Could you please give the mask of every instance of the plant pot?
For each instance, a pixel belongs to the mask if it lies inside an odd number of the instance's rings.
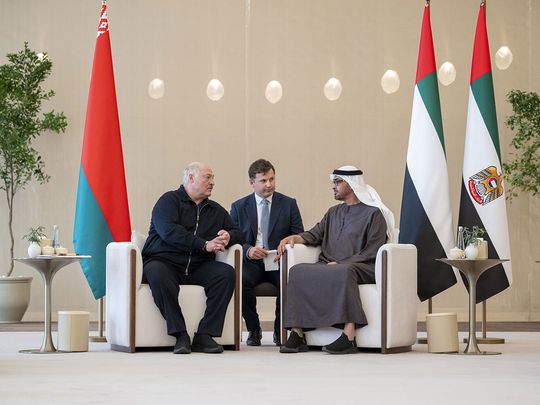
[[[30,258],[34,258],[41,254],[41,247],[37,242],[33,242],[29,245],[28,250],[28,255]]]
[[[28,306],[30,298],[30,290],[32,277],[0,277],[0,323],[7,323],[20,322]]]
[[[478,256],[479,251],[477,246],[473,244],[469,244],[466,248],[465,251],[465,255],[467,259],[475,260]]]

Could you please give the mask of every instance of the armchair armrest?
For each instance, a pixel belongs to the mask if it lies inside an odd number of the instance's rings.
[[[285,251],[280,260],[280,285],[281,295],[280,299],[281,303],[281,318],[283,321],[283,312],[285,305],[289,269],[296,264],[303,263],[313,263],[317,262],[321,251],[320,247],[309,246],[302,244],[295,244],[294,247],[287,243]],[[281,330],[281,341],[284,342],[287,340],[287,331],[282,327]]]
[[[239,252],[241,258],[242,252],[242,247],[240,244],[236,244],[229,247],[229,248],[222,252],[217,252],[216,256],[216,260],[221,262],[226,263],[234,267],[235,267],[235,264],[236,252]]]
[[[410,244],[389,244],[382,245],[377,254],[375,272],[377,292],[381,298],[381,352],[388,353],[412,345],[416,339],[417,295],[417,251],[415,246]]]
[[[113,242],[108,245],[106,251],[106,296],[107,300],[106,311],[106,318],[107,322],[106,331],[107,340],[113,345],[129,347],[134,351],[134,305],[133,298],[142,281],[142,258],[139,248],[134,244],[130,242]]]
[[[285,268],[289,269],[296,264],[303,263],[313,263],[317,262],[321,251],[321,248],[318,246],[309,246],[302,244],[295,244],[294,247],[288,244],[287,243],[285,253],[282,257],[282,268]],[[284,257],[286,262],[287,263],[283,263]]]

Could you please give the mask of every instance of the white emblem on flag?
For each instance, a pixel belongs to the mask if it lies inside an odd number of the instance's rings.
[[[97,37],[101,36],[100,35],[105,33],[108,29],[108,21],[106,11],[107,6],[105,0],[102,4],[102,5],[99,22],[98,27]]]

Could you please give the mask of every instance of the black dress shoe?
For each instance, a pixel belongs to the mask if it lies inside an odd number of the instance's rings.
[[[331,354],[349,354],[358,353],[358,350],[355,338],[351,342],[348,338],[343,332],[340,337],[333,342],[328,345],[322,347],[322,351]]]
[[[291,353],[308,352],[310,348],[308,347],[304,336],[300,337],[297,333],[293,331],[289,336],[284,346],[280,346],[280,353]]]
[[[281,344],[280,333],[274,331],[273,336],[273,343],[277,346],[281,346]]]
[[[191,348],[192,352],[215,353],[223,353],[223,347],[216,342],[210,335],[206,334],[200,334],[196,333],[193,339],[193,342]]]
[[[174,347],[173,353],[176,354],[189,354],[191,353],[191,349],[190,338],[187,332],[181,332],[176,338],[176,343]]]
[[[262,335],[262,331],[260,327],[258,327],[258,328],[254,330],[249,332],[247,340],[246,339],[246,344],[249,346],[260,346],[261,344]]]

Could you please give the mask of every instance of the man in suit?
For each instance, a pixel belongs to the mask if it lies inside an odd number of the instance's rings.
[[[276,249],[281,239],[289,235],[304,232],[303,224],[296,200],[275,191],[275,169],[269,161],[260,159],[252,163],[248,170],[249,182],[255,192],[232,203],[231,217],[243,234],[244,239],[243,250],[243,270],[242,311],[249,334],[246,344],[252,346],[257,346],[261,344],[262,332],[256,306],[255,286],[263,282],[269,282],[276,286],[279,292],[280,274],[276,262],[274,270],[272,264],[265,266],[263,259],[268,256],[268,251]],[[273,340],[276,345],[280,345],[280,296],[276,300],[276,305]]]

